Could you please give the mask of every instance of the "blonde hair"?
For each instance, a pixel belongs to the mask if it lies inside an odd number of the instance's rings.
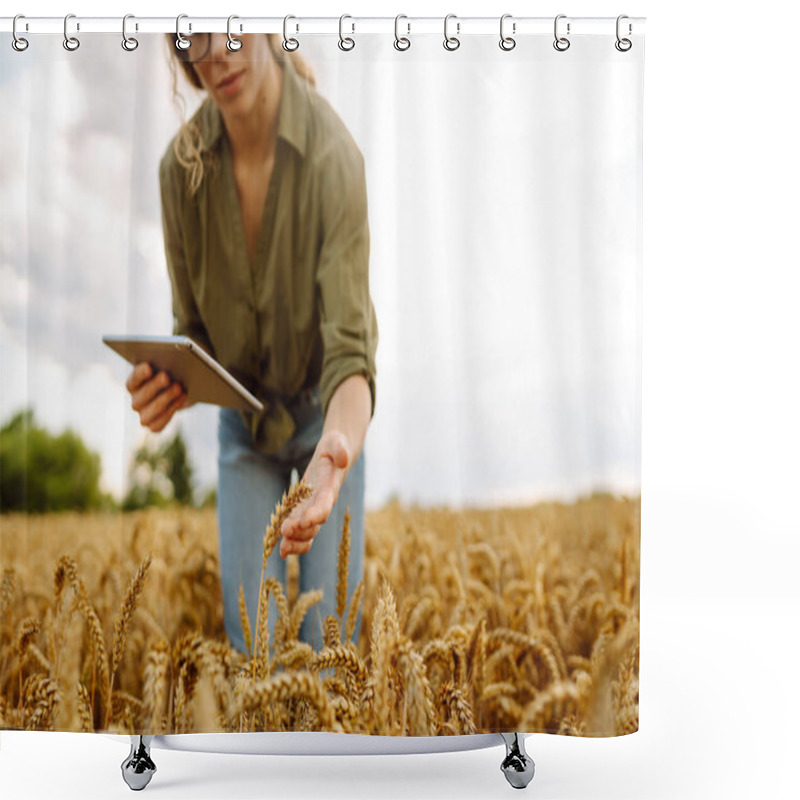
[[[216,167],[216,160],[213,154],[204,150],[200,128],[195,121],[186,119],[186,100],[179,90],[178,64],[187,82],[195,89],[202,90],[203,86],[192,64],[177,57],[175,50],[173,34],[166,34],[172,83],[173,100],[179,111],[182,121],[181,126],[173,141],[173,151],[178,162],[187,172],[187,191],[191,197],[197,192],[207,169],[211,174]],[[296,51],[286,52],[281,45],[281,35],[273,33],[265,34],[275,60],[283,69],[287,60],[290,60],[297,74],[312,86],[316,87],[316,79],[310,64]]]

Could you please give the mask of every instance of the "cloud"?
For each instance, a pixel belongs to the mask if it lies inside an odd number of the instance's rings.
[[[307,46],[323,95],[329,98],[364,153],[368,184],[371,250],[370,286],[380,326],[377,411],[367,438],[368,505],[396,493],[426,501],[478,501],[606,481],[629,485],[638,481],[637,263],[636,242],[638,129],[629,99],[620,121],[595,99],[585,103],[578,72],[557,69],[549,62],[517,61],[514,70],[495,44],[492,54],[456,65],[440,46],[420,41],[401,61],[367,35],[352,56],[310,41]],[[73,425],[102,451],[108,485],[120,486],[128,452],[143,434],[123,386],[130,366],[101,344],[103,333],[165,333],[171,330],[171,296],[163,250],[157,171],[159,160],[179,124],[162,37],[142,37],[136,53],[125,53],[117,35],[91,35],[75,53],[65,53],[57,36],[37,39],[37,58],[20,59],[10,48],[0,55],[0,289],[2,414],[31,400],[49,425]],[[216,408],[199,407],[178,416],[203,483],[216,475]],[[585,131],[594,123],[612,145],[585,144]],[[186,91],[190,114],[198,96]]]

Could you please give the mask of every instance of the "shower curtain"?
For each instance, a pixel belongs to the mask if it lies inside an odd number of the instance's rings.
[[[267,50],[245,31],[241,50],[212,47],[192,68],[263,70],[265,57],[279,62],[282,91],[272,169],[251,250],[245,250],[247,190],[259,183],[233,159],[240,140],[227,130],[236,116],[212,92],[190,86],[172,36],[138,33],[137,46],[122,47],[120,34],[72,32],[80,46],[65,46],[62,37],[29,35],[24,51],[3,33],[1,51],[0,476],[0,728],[123,733],[310,731],[426,736],[516,731],[611,737],[638,729],[641,355],[643,36],[621,46],[613,28],[587,35],[522,34],[506,19],[505,35],[467,35],[453,18],[441,35],[417,35],[398,20],[397,34],[355,32],[345,19],[338,34],[305,35],[291,21]],[[144,426],[127,383],[134,367],[104,343],[103,336],[167,336],[187,333],[266,404],[264,419],[200,401],[180,408],[158,432]],[[347,378],[362,391],[363,459],[347,465],[339,498],[308,552],[285,553],[284,520],[310,503],[321,473],[286,467],[280,495],[251,464],[274,465],[274,437],[308,431],[302,414],[317,414],[310,454],[333,419],[332,399]],[[220,155],[193,195],[175,150],[175,136],[190,119],[203,122]],[[237,478],[223,483],[229,422],[249,449]],[[258,531],[220,509],[257,506]],[[307,378],[288,392],[292,368]]]

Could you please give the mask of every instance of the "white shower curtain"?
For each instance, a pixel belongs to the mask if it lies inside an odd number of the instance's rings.
[[[494,682],[502,710],[479,706],[483,687],[471,685],[456,665],[451,681],[473,704],[475,727],[461,729],[445,716],[431,732],[480,732],[524,722],[538,730],[599,736],[630,732],[638,726],[638,553],[641,429],[642,36],[625,52],[616,48],[613,26],[606,34],[573,36],[569,50],[553,48],[553,36],[518,36],[513,51],[498,48],[498,36],[461,36],[460,47],[449,53],[438,36],[411,36],[412,46],[404,53],[393,47],[392,35],[356,33],[349,53],[336,46],[336,36],[300,36],[302,53],[317,74],[317,90],[336,110],[365,158],[370,233],[369,284],[379,326],[376,409],[365,441],[367,519],[362,657],[375,645],[370,624],[388,602],[378,579],[389,577],[395,593],[402,631],[420,654],[439,636],[488,657],[510,641],[534,654],[522,672],[496,657]],[[130,366],[102,344],[103,334],[170,334],[174,322],[165,260],[157,165],[182,119],[173,102],[164,36],[141,36],[136,52],[126,52],[112,33],[83,36],[80,49],[66,53],[58,37],[33,38],[28,51],[18,53],[3,39],[1,120],[0,413],[8,448],[22,440],[30,453],[33,429],[55,435],[70,428],[96,456],[106,534],[70,553],[79,558],[108,546],[118,558],[85,578],[111,647],[113,616],[149,545],[166,547],[141,596],[150,619],[138,620],[128,655],[144,665],[159,629],[173,645],[190,622],[206,637],[222,637],[213,515],[127,517],[118,505],[144,469],[146,478],[160,469],[153,460],[131,468],[136,454],[179,431],[187,446],[196,504],[216,485],[217,407],[201,405],[176,415],[165,434],[146,434],[124,387]],[[51,617],[36,617],[24,594],[51,586],[59,557],[72,546],[68,532],[51,533],[66,517],[39,513],[10,487],[2,509],[32,514],[4,525],[3,564],[12,613],[2,642],[9,654],[33,615],[37,630],[28,639],[38,649],[0,678],[8,727],[31,722],[17,708],[20,681],[52,664],[47,639]],[[136,725],[141,703],[98,696],[91,706],[95,727]],[[455,513],[447,551],[439,550],[436,508]],[[121,662],[119,685],[129,698],[143,689],[134,667]],[[191,599],[182,618],[157,598],[171,587]],[[196,534],[210,560],[177,565]],[[183,85],[187,119],[203,97]],[[27,440],[10,423],[27,408]],[[181,589],[178,567],[194,570],[194,579]],[[473,507],[508,517],[463,517]],[[446,683],[431,661],[430,684],[440,688]],[[546,705],[565,691],[562,715]],[[404,715],[380,719],[397,733]],[[91,667],[92,643],[81,654],[84,672]],[[404,546],[423,558],[393,548],[405,530]],[[33,466],[20,460],[22,478],[31,478]],[[420,584],[405,585],[415,564]]]

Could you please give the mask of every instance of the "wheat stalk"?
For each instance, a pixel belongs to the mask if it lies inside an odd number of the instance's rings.
[[[149,554],[143,561],[129,586],[114,622],[114,634],[112,648],[112,659],[109,683],[109,692],[113,691],[114,678],[124,653],[128,629],[138,602],[152,558]],[[106,727],[110,720],[110,710],[107,706]]]
[[[582,693],[579,687],[571,682],[564,681],[552,684],[544,691],[539,694],[523,709],[521,725],[523,730],[531,730],[540,729],[551,730],[567,715],[574,714],[580,717],[582,710]]]
[[[289,633],[291,612],[290,611],[287,597],[285,595],[283,587],[277,578],[268,578],[263,581],[263,586],[271,592],[275,601],[279,616],[273,631],[274,647],[275,651],[279,651],[289,643]]]
[[[170,661],[170,650],[169,643],[164,640],[158,640],[150,647],[145,660],[143,684],[143,705],[146,716],[145,725],[147,730],[159,733],[164,733],[163,724],[165,714],[168,688],[168,673]]]
[[[286,633],[288,642],[298,638],[300,629],[308,610],[323,599],[323,590],[318,589],[305,592],[299,596],[289,616],[289,622]]]
[[[269,651],[268,645],[269,631],[268,624],[269,616],[269,600],[270,582],[264,582],[260,588],[259,601],[257,612],[258,626],[256,630],[256,642],[251,673],[251,678],[266,678],[270,674]]]
[[[325,647],[333,647],[340,643],[341,641],[340,618],[335,615],[328,615],[324,622],[324,632],[323,639]]]
[[[392,692],[393,653],[400,635],[394,594],[388,581],[384,581],[373,622],[371,648],[371,682],[373,694],[372,706],[379,733],[389,733],[392,723],[391,711],[393,704]]]
[[[350,544],[350,523],[351,519],[350,512],[348,507],[345,512],[341,536],[339,544],[337,562],[337,604],[336,609],[340,622],[343,623],[346,603],[347,599],[348,567]]]
[[[272,514],[264,536],[264,541],[261,576],[259,588],[259,598],[261,595],[267,562],[280,536],[280,530],[283,523],[298,504],[311,495],[312,489],[302,480],[293,485],[284,495]],[[253,654],[253,668],[252,672],[254,679],[256,672],[256,662],[259,646],[266,646],[265,642],[260,642],[261,636],[259,635],[256,640],[256,644]],[[261,603],[259,603],[255,627],[260,634],[259,621],[259,616],[261,612]]]
[[[340,539],[335,609],[323,624],[324,644],[319,651],[296,639],[318,594],[297,592],[295,563],[287,563],[288,588],[263,575],[258,600],[257,627],[249,617],[251,656],[233,649],[225,634],[214,514],[190,510],[122,515],[124,549],[108,546],[108,520],[99,515],[5,516],[0,557],[0,713],[5,727],[128,732],[150,725],[153,733],[205,730],[313,730],[321,725],[317,702],[297,692],[280,701],[237,711],[237,699],[252,685],[289,673],[306,673],[318,680],[338,729],[356,733],[402,735],[429,734],[458,734],[473,727],[479,731],[509,729],[545,730],[570,735],[628,733],[638,729],[638,522],[636,503],[599,497],[564,505],[545,503],[531,509],[478,510],[404,509],[397,502],[370,514],[362,579],[342,607],[344,545]],[[148,591],[131,592],[119,567],[151,549],[154,554],[146,579]],[[277,605],[273,667],[284,672],[271,676],[268,618],[271,592]],[[38,567],[49,558],[57,565],[51,583]],[[355,620],[363,606],[363,627],[356,633]],[[66,540],[75,548],[68,556],[59,551]],[[24,561],[35,552],[36,570]]]
[[[252,638],[249,618],[246,605],[243,586],[242,582],[240,581],[238,600],[239,613],[247,654],[251,656]]]
[[[5,568],[3,572],[2,580],[0,582],[0,619],[6,619],[6,611],[12,607],[15,585],[15,573],[13,569]]]
[[[288,669],[298,669],[302,666],[306,665],[313,657],[313,648],[308,643],[302,642],[297,642],[286,647],[276,659],[277,663],[284,665]]]
[[[346,630],[346,640],[351,641],[354,635],[357,615],[362,596],[364,589],[364,581],[360,580],[351,599],[347,617]]]
[[[440,687],[437,699],[437,706],[441,709],[447,723],[453,725],[456,734],[472,734],[476,731],[471,707],[464,696],[460,688],[448,680]]]
[[[77,685],[78,703],[78,710],[80,721],[81,732],[93,732],[94,726],[92,715],[92,705],[87,688],[82,682]]]
[[[404,722],[403,727],[408,731],[408,735],[419,736],[426,736],[431,735],[431,724],[434,717],[434,702],[430,684],[426,676],[424,664],[421,654],[415,651],[408,640],[404,640],[398,648],[397,657],[398,671],[401,676],[405,695]]]
[[[345,668],[347,676],[346,684],[348,697],[355,702],[360,696],[366,685],[369,675],[366,665],[350,645],[334,644],[313,655],[308,664],[308,668],[315,672],[340,666]]]
[[[322,683],[308,672],[302,671],[292,671],[278,675],[266,680],[257,680],[245,688],[238,696],[236,702],[236,714],[258,709],[270,703],[283,702],[296,697],[302,697],[310,701],[316,710],[323,729],[331,731],[341,730],[341,726],[337,721]]]
[[[89,697],[94,697],[96,670],[100,671],[100,693],[107,710],[111,703],[111,690],[109,666],[104,634],[101,622],[95,609],[89,600],[87,592],[83,583],[77,573],[77,564],[73,559],[63,556],[59,561],[56,573],[56,595],[58,599],[67,581],[72,586],[76,594],[78,607],[82,612],[87,623],[93,652],[92,673],[92,690]]]

